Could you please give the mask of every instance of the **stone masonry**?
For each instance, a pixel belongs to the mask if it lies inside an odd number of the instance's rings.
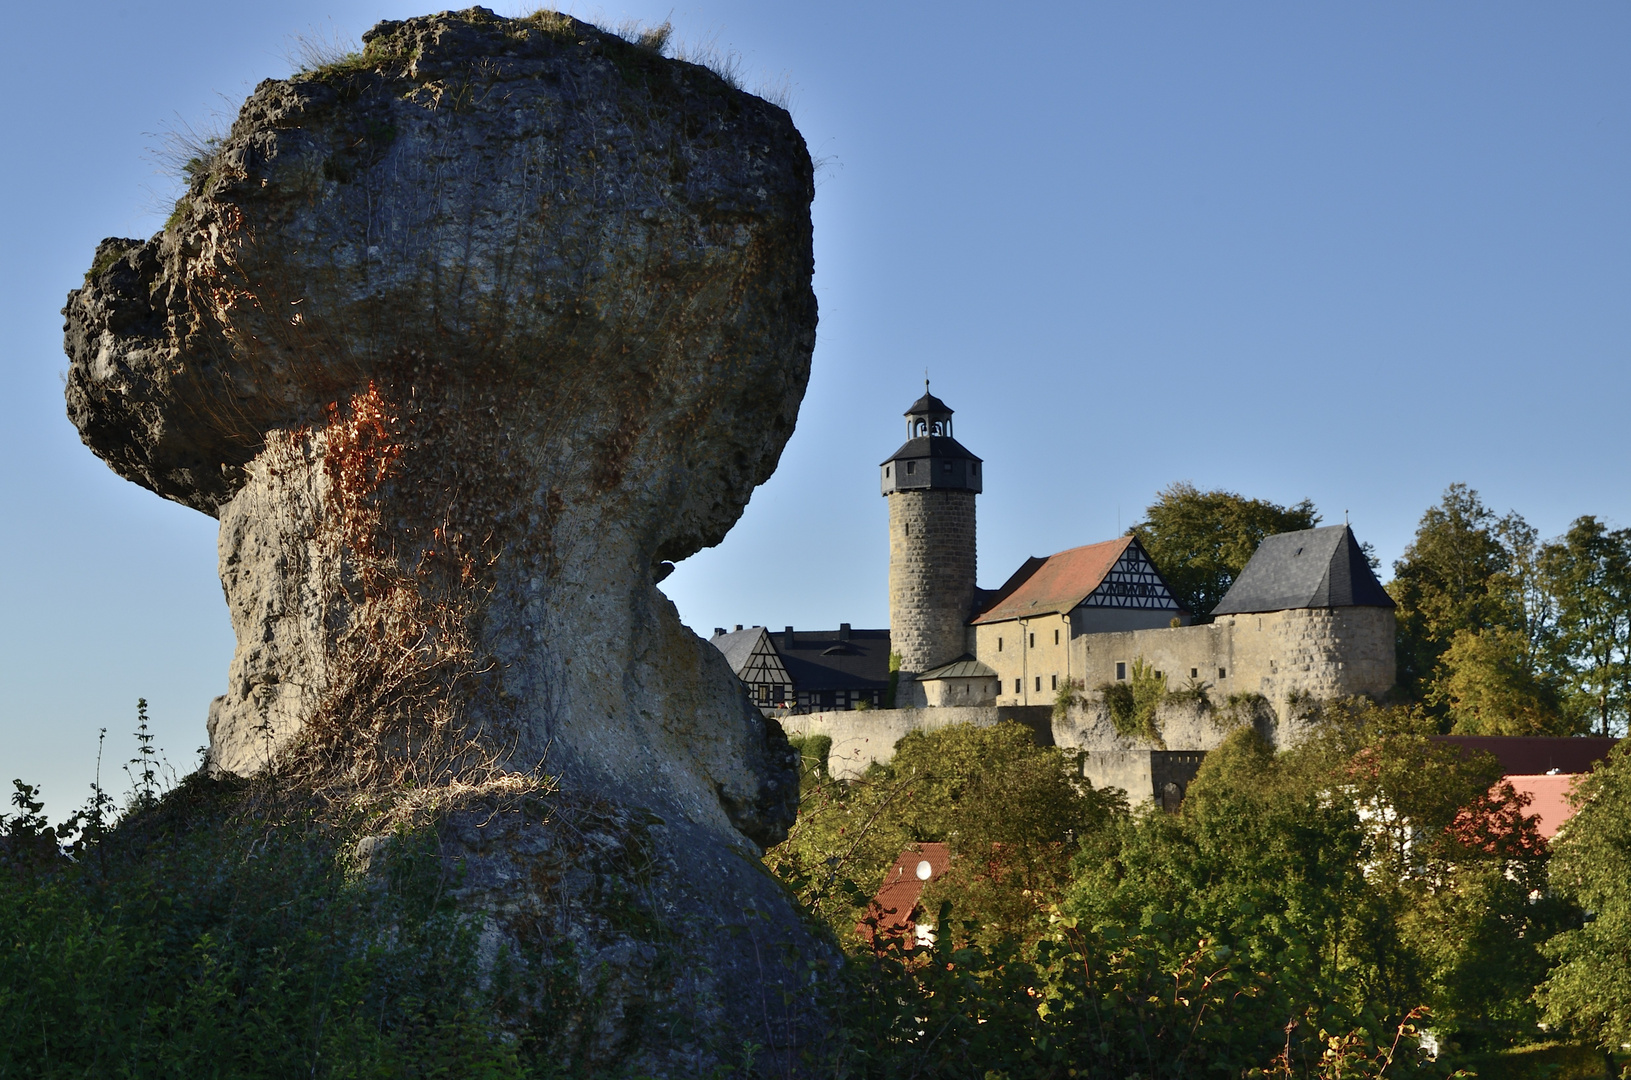
[[[901,668],[904,673],[923,672],[956,659],[966,651],[966,626],[974,600],[976,573],[976,495],[972,490],[930,490],[894,492],[888,498],[890,513],[890,622],[893,648],[901,657]],[[903,676],[901,684],[904,689],[909,681]]]

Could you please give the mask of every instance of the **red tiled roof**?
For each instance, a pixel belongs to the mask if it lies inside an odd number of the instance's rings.
[[[914,912],[926,881],[919,876],[920,863],[928,862],[930,881],[946,872],[950,859],[948,846],[943,843],[926,842],[914,845],[901,853],[889,870],[868,908],[867,916],[876,920],[878,929],[885,933],[903,934],[911,932],[915,925]],[[857,926],[857,933],[870,941],[872,928],[863,923]]]
[[[1574,785],[1580,778],[1579,774],[1559,773],[1534,775],[1511,774],[1503,777],[1521,794],[1526,794],[1532,799],[1526,812],[1539,816],[1538,830],[1543,838],[1549,841],[1554,838],[1562,826],[1574,814],[1575,809],[1567,799]]]
[[[1019,586],[973,620],[976,624],[1003,621],[1044,614],[1058,614],[1071,611],[1096,590],[1132,541],[1131,535],[1108,541],[1067,550],[1049,557]]]
[[[1555,771],[1566,774],[1590,772],[1597,761],[1605,759],[1618,740],[1604,737],[1478,736],[1430,736],[1432,741],[1450,744],[1462,748],[1464,755],[1478,750],[1496,757],[1504,775],[1539,775]]]

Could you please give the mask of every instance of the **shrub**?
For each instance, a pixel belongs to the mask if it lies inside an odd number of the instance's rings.
[[[1128,680],[1102,683],[1098,688],[1109,711],[1114,725],[1119,733],[1129,738],[1143,738],[1157,746],[1164,747],[1157,723],[1157,712],[1168,696],[1165,677],[1156,671],[1140,657],[1133,660]]]

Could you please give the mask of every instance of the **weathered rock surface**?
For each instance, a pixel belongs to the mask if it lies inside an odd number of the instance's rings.
[[[718,1022],[764,1044],[762,1000],[801,990],[788,970],[764,963],[766,926],[793,951],[823,956],[755,855],[783,836],[797,806],[796,762],[779,727],[759,717],[717,651],[688,631],[654,584],[669,562],[720,540],[774,466],[797,417],[814,341],[809,154],[786,112],[693,65],[668,59],[562,15],[507,20],[480,9],[377,25],[358,61],[259,86],[158,237],[106,241],[67,307],[68,411],[88,446],[124,477],[221,519],[221,576],[238,641],[227,692],[210,710],[211,764],[243,774],[304,751],[363,776],[391,754],[455,773],[474,757],[561,776],[563,787],[645,814],[657,875],[650,901],[689,929],[677,944],[719,1001]]]

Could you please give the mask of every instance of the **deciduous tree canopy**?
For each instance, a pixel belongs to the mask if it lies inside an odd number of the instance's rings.
[[[1201,491],[1189,482],[1170,484],[1144,512],[1144,519],[1131,527],[1130,532],[1137,537],[1184,605],[1203,623],[1239,575],[1265,536],[1316,527],[1321,517],[1308,499],[1288,507],[1222,490]]]

